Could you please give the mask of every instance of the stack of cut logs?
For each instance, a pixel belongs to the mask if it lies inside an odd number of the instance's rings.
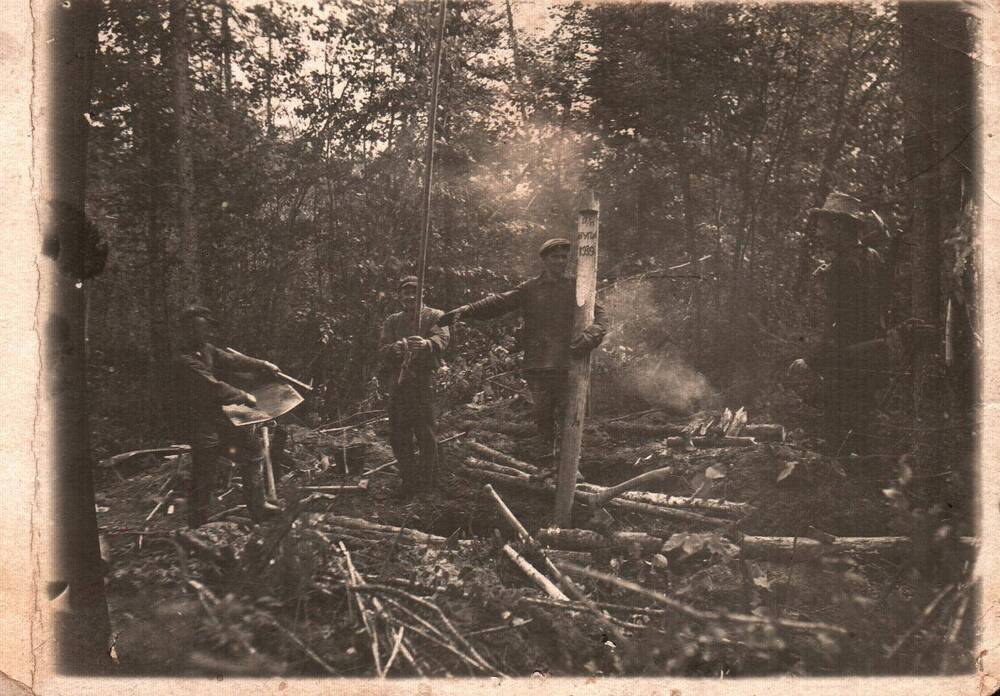
[[[785,562],[801,562],[815,560],[827,554],[854,553],[876,553],[897,557],[909,554],[911,538],[900,536],[868,537],[838,537],[817,531],[809,536],[752,536],[740,534],[737,529],[740,519],[754,510],[749,503],[715,499],[677,496],[635,489],[639,486],[672,474],[672,467],[664,467],[642,474],[610,488],[579,482],[576,491],[575,502],[594,510],[605,506],[613,510],[636,512],[718,530],[739,541],[741,558]],[[466,457],[462,466],[466,475],[495,486],[549,496],[554,495],[555,484],[536,467],[478,442],[470,441],[467,447],[476,454]],[[563,557],[581,561],[584,554],[599,550],[631,551],[649,555],[662,552],[665,539],[653,533],[619,531],[606,535],[588,529],[547,529],[538,532],[537,541],[551,549],[564,552]],[[959,544],[971,550],[977,543],[973,537],[962,537]]]

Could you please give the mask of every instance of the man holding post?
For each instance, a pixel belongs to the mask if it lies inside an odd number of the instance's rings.
[[[607,316],[601,304],[595,304],[593,323],[576,336],[572,335],[576,297],[576,281],[565,273],[571,245],[568,239],[556,238],[544,242],[539,251],[543,273],[511,290],[449,311],[441,317],[439,324],[446,326],[459,319],[486,319],[498,317],[509,312],[520,311],[524,321],[522,340],[524,347],[523,371],[532,395],[540,456],[547,457],[553,453],[557,425],[565,404],[568,366],[571,352],[586,354],[600,345],[607,331]]]
[[[399,497],[407,498],[417,493],[430,491],[436,483],[437,465],[436,427],[433,410],[432,374],[440,364],[440,356],[448,347],[450,332],[446,327],[437,325],[443,311],[421,305],[418,326],[414,326],[418,301],[418,278],[408,275],[399,282],[398,294],[403,310],[389,316],[382,326],[378,349],[381,366],[381,381],[388,391],[388,413],[390,424],[390,444],[397,461],[402,480]],[[419,450],[419,463],[414,452],[414,440]]]
[[[263,448],[249,427],[237,427],[225,416],[222,406],[234,404],[257,405],[253,395],[220,379],[223,372],[254,372],[269,375],[277,373],[280,369],[272,363],[217,348],[210,341],[213,328],[218,323],[208,309],[202,306],[192,305],[183,310],[180,317],[182,341],[178,359],[181,405],[192,450],[192,475],[189,498],[189,523],[192,528],[206,523],[212,492],[216,483],[216,465],[220,455],[230,457],[240,465],[243,491],[250,517],[255,523],[262,521],[266,507],[259,476],[264,460]]]

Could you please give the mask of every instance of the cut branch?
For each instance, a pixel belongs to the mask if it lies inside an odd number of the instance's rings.
[[[507,555],[528,577],[536,585],[554,599],[561,600],[568,600],[569,598],[553,583],[535,568],[525,559],[512,548],[509,544],[505,544],[503,550]]]
[[[472,440],[467,443],[469,448],[478,453],[487,460],[494,462],[530,475],[537,476],[542,473],[540,469],[528,463],[515,458],[507,454]]]
[[[749,615],[706,611],[697,609],[661,593],[646,588],[636,583],[572,564],[566,563],[561,566],[566,572],[585,577],[637,593],[692,619],[705,622],[727,622],[758,625],[773,625],[788,629],[828,632],[846,636],[849,632],[841,627],[829,624],[781,619],[770,619]]]

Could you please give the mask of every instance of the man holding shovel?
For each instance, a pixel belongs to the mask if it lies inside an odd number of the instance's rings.
[[[262,521],[266,508],[260,477],[265,455],[262,446],[249,427],[237,428],[226,418],[222,406],[232,404],[257,405],[253,395],[222,380],[219,375],[225,371],[255,372],[269,375],[278,373],[279,368],[272,363],[217,348],[210,341],[216,321],[211,312],[203,306],[194,305],[186,308],[180,315],[181,347],[177,362],[179,370],[180,405],[192,450],[192,477],[189,498],[189,525],[194,528],[207,522],[212,491],[216,482],[216,465],[219,457],[225,455],[240,465],[243,489],[250,518],[256,523]]]
[[[397,460],[402,482],[399,492],[401,498],[432,490],[436,481],[437,451],[436,428],[433,410],[432,374],[440,364],[440,356],[447,348],[450,337],[449,329],[436,325],[443,311],[425,306],[420,307],[419,326],[414,326],[419,280],[414,276],[406,276],[399,282],[398,295],[403,311],[390,315],[383,324],[379,341],[380,377],[388,392],[388,415],[390,423],[390,444]],[[419,464],[414,453],[414,440],[419,450]]]

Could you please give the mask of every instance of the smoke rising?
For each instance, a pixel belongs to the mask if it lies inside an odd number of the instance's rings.
[[[679,412],[688,413],[704,407],[717,394],[707,379],[681,356],[679,343],[685,327],[686,303],[673,295],[658,296],[655,284],[650,281],[628,281],[611,287],[598,298],[610,316],[611,329],[604,346],[604,354],[610,357],[609,375],[616,390],[625,398],[641,400],[651,405]]]
[[[626,367],[623,373],[621,387],[627,392],[653,405],[685,413],[695,411],[712,395],[713,391],[704,376],[682,361],[666,355],[643,359]]]

